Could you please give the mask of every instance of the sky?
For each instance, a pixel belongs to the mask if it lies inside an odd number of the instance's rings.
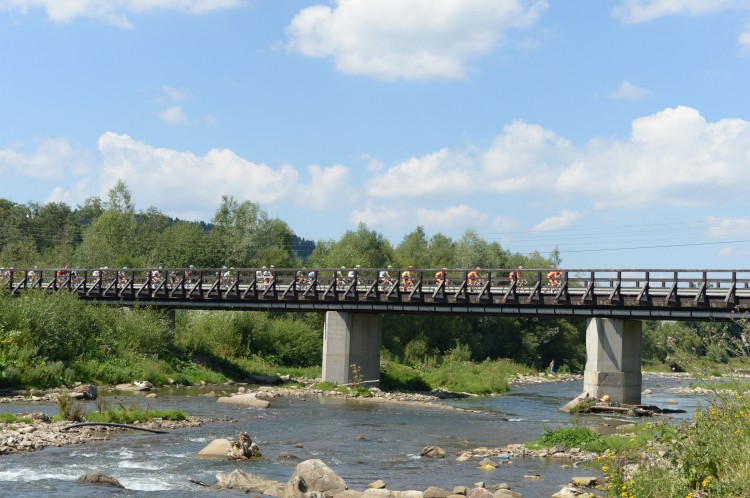
[[[558,246],[564,268],[749,268],[750,257],[750,0],[0,0],[0,197],[20,203],[64,202],[74,207],[93,196],[103,197],[120,178],[127,184],[138,211],[154,207],[179,219],[211,221],[225,194],[257,203],[272,217],[284,219],[298,236],[315,241],[334,240],[363,223],[395,244],[420,225],[430,237],[438,232],[457,239],[469,229],[515,253],[547,252]]]

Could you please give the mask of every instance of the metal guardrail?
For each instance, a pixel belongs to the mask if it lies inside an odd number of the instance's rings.
[[[498,315],[590,316],[702,320],[730,320],[737,310],[750,306],[750,270],[658,269],[441,269],[387,268],[323,269],[291,268],[227,268],[49,269],[0,269],[0,287],[16,295],[32,289],[43,289],[49,292],[72,292],[80,298],[94,302],[127,305],[135,304],[174,308],[283,310],[300,311],[343,310],[380,313],[448,313]]]

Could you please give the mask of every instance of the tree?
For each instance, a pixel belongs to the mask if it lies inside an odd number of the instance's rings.
[[[216,266],[216,262],[212,257],[211,253],[212,249],[209,236],[203,229],[200,224],[183,221],[179,221],[168,227],[158,235],[149,258],[152,265],[162,265],[168,267],[184,268],[192,265],[196,267],[209,267]]]
[[[210,235],[222,265],[237,267],[256,267],[272,264],[287,265],[296,260],[292,253],[292,241],[294,234],[285,222],[277,219],[269,219],[266,212],[257,204],[249,201],[239,202],[232,196],[222,196],[222,202],[213,219],[214,227]]]
[[[113,187],[108,192],[108,201],[106,205],[106,210],[127,214],[135,214],[135,208],[132,202],[130,192],[123,180],[119,179]]]
[[[455,255],[455,265],[462,268],[472,268],[476,267],[489,268],[504,268],[508,263],[509,255],[508,251],[504,250],[497,242],[489,243],[480,237],[474,229],[467,229],[456,244]]]
[[[352,267],[359,265],[364,268],[377,268],[384,267],[393,260],[393,250],[389,242],[377,231],[369,230],[364,223],[360,223],[356,231],[347,231],[338,242],[319,242],[308,260],[311,265],[317,267],[336,268],[341,266]]]
[[[396,248],[396,262],[398,266],[403,267],[414,266],[418,268],[422,268],[429,267],[430,263],[427,249],[429,244],[423,227],[418,226],[415,230],[405,236],[401,243]]]

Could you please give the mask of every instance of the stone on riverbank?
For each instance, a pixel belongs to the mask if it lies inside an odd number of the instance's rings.
[[[338,493],[348,489],[346,482],[321,460],[317,459],[309,459],[298,464],[295,470],[282,493],[281,498],[306,498],[308,493],[314,491],[322,494],[327,498],[331,498]]]
[[[440,459],[445,458],[445,451],[443,448],[436,446],[427,446],[421,450],[420,455],[423,458],[429,458]]]
[[[125,489],[125,488],[117,479],[102,473],[98,472],[90,472],[78,478],[76,482],[83,484],[89,484],[109,486],[118,488]]]
[[[270,406],[270,402],[266,400],[258,399],[254,393],[249,394],[243,394],[226,397],[219,397],[217,400],[218,403],[234,404],[256,408],[267,408]]]
[[[217,485],[218,489],[232,489],[263,494],[276,497],[280,496],[285,486],[283,483],[260,477],[251,474],[237,469],[230,473],[218,472],[216,476],[218,483]]]
[[[72,397],[76,399],[92,400],[96,400],[98,397],[98,390],[96,386],[89,384],[81,384],[76,386],[71,394]]]
[[[232,449],[232,443],[228,439],[220,438],[212,441],[197,453],[197,456],[204,457],[215,457],[226,458],[228,454]]]

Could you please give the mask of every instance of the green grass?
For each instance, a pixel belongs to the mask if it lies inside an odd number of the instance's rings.
[[[9,413],[2,413],[0,416],[0,423],[22,423],[31,424],[33,421],[33,419],[26,417],[18,417],[17,415]]]
[[[185,414],[178,410],[150,410],[130,409],[120,407],[116,408],[107,408],[102,411],[88,413],[84,416],[87,422],[103,422],[127,424],[132,424],[136,422],[145,422],[157,419],[178,421],[187,419]]]

